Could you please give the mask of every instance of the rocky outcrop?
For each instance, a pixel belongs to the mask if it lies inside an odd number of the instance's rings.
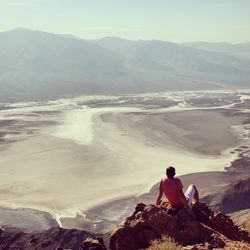
[[[203,203],[198,204],[191,209],[176,209],[172,208],[166,204],[160,206],[148,205],[141,203],[136,206],[134,213],[121,225],[112,233],[110,240],[110,250],[131,250],[144,249],[150,246],[151,240],[159,239],[164,235],[169,236],[182,245],[184,249],[188,250],[193,249],[199,250],[212,249],[250,249],[250,239],[248,233],[235,226],[230,217],[218,212],[214,212]],[[56,227],[42,232],[26,233],[14,228],[9,228],[5,230],[0,230],[0,250],[12,250],[16,249],[23,250],[56,250],[104,250],[106,249],[102,238],[95,234],[74,229],[65,229]],[[106,235],[102,235],[107,243]]]
[[[84,241],[90,237],[95,237],[94,235],[88,232],[74,229],[68,230],[70,229],[65,229],[56,227],[58,228],[52,228],[43,232],[37,233],[25,233],[16,229],[12,229],[0,230],[0,250],[10,250],[14,249],[23,250],[50,250],[61,249],[59,250],[65,249],[78,250],[82,249],[86,250],[90,249],[95,250],[102,250],[106,248],[87,248],[87,245]],[[93,241],[89,246],[93,247]]]
[[[174,209],[168,206],[160,206],[140,204],[136,207],[135,211],[131,216],[127,218],[124,224],[119,226],[112,234],[110,241],[110,249],[115,250],[132,250],[143,249],[149,247],[152,240],[158,239],[165,235],[169,236],[179,243],[185,246],[190,245],[199,245],[200,249],[206,245],[209,245],[209,249],[216,248],[222,248],[229,244],[227,242],[238,241],[245,241],[247,246],[249,245],[250,239],[247,232],[239,229],[232,221],[229,217],[222,214],[214,212],[207,207],[204,203],[201,203],[193,207],[193,209]]]
[[[94,238],[88,238],[83,242],[82,247],[81,249],[84,250],[106,250],[106,248],[104,244],[103,239],[100,237],[96,237]]]

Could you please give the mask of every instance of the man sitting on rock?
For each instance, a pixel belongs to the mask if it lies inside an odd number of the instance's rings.
[[[166,169],[166,177],[162,178],[159,187],[159,193],[157,198],[156,205],[160,205],[161,204],[161,200],[163,193],[164,193],[168,201],[172,207],[179,208],[186,208],[191,207],[193,203],[195,203],[199,202],[199,195],[195,185],[193,184],[189,185],[189,186],[184,194],[182,190],[183,186],[179,178],[174,178],[175,174],[175,168],[171,166]]]

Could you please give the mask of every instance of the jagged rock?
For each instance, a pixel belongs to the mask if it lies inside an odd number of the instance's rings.
[[[81,249],[81,245],[86,238],[90,237],[94,237],[96,236],[88,232],[74,229],[52,228],[43,232],[35,233],[24,233],[17,229],[11,228],[13,229],[0,230],[0,249],[3,250],[17,250],[15,249],[22,250],[51,250],[60,249],[67,250],[65,249],[77,250]]]
[[[135,213],[125,221],[124,225],[121,226],[112,234],[110,242],[110,248],[113,250],[117,249],[122,250],[131,250],[143,248],[147,248],[152,240],[161,238],[162,235],[167,235],[173,238],[178,242],[189,244],[194,244],[203,241],[212,234],[212,231],[204,226],[196,220],[194,213],[190,210],[186,209],[176,210],[164,207],[152,205],[147,205],[140,211],[137,206]]]
[[[106,248],[104,244],[103,239],[99,237],[94,237],[96,238],[88,238],[84,241],[82,246],[81,249],[84,250],[106,250]]]
[[[223,248],[225,245],[225,243],[222,238],[215,234],[212,234],[211,236],[206,239],[206,243],[210,245],[211,246],[213,247],[211,248]]]
[[[215,212],[208,208],[208,206],[204,203],[200,203],[197,205],[193,206],[193,211],[195,215],[198,220],[214,230],[224,235],[228,238],[232,240],[240,240],[242,239],[250,242],[250,238],[247,232],[243,230],[242,230],[237,226],[234,223],[229,216],[223,214],[223,213],[219,212]]]
[[[112,233],[110,241],[110,250],[135,250],[149,247],[152,240],[158,239],[165,235],[167,235],[172,238],[177,242],[185,246],[192,245],[190,249],[207,249],[222,248],[226,245],[225,240],[227,239],[239,241],[244,240],[250,242],[247,232],[242,231],[236,226],[232,222],[229,217],[219,213],[215,213],[204,204],[201,203],[193,207],[193,210],[189,209],[174,209],[170,207],[140,204],[136,207],[135,211],[131,216],[127,218],[123,225],[121,225]]]
[[[61,247],[57,247],[56,250],[73,250],[71,249],[66,249]]]

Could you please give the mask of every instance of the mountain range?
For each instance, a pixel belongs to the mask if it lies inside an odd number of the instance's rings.
[[[248,87],[250,74],[250,43],[234,45],[226,44],[195,43],[181,44],[155,40],[147,41],[142,40],[132,41],[116,37],[111,37],[95,40],[85,40],[69,35],[62,35],[31,30],[23,28],[18,28],[10,31],[0,32],[0,101],[35,100],[81,94],[136,93],[156,91],[222,89],[227,88],[231,89]]]

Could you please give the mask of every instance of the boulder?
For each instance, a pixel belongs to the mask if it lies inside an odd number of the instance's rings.
[[[242,241],[243,240],[249,240],[249,236],[246,232],[242,231],[236,226],[232,222],[229,217],[219,213],[215,213],[204,204],[202,203],[193,207],[193,209],[175,209],[167,205],[156,206],[152,205],[138,204],[133,214],[125,220],[125,222],[112,232],[110,243],[110,250],[131,250],[144,249],[150,246],[151,242],[156,239],[160,239],[164,234],[172,238],[178,243],[184,246],[188,246],[197,247],[197,249],[206,249],[221,248],[225,246],[225,241],[226,239]]]
[[[99,237],[94,237],[96,238],[87,238],[83,243],[81,249],[84,250],[106,250],[106,248],[104,244],[103,239]]]

